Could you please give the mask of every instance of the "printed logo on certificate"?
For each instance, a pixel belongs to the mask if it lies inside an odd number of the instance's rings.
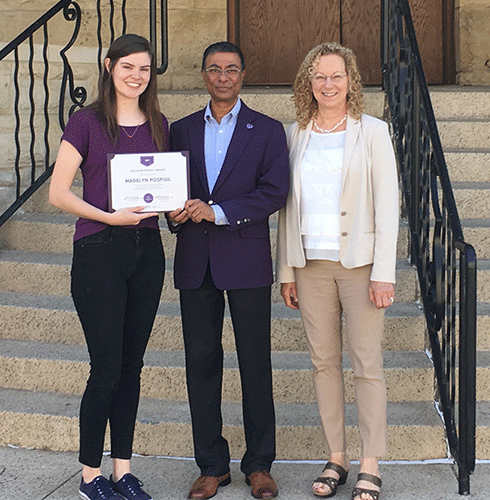
[[[143,212],[164,212],[171,211],[184,207],[185,202],[189,197],[189,152],[163,152],[147,154],[108,154],[109,204],[111,210],[137,206],[145,206]]]

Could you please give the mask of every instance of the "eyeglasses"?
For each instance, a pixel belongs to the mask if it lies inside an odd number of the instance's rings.
[[[224,70],[214,67],[212,67],[205,70],[204,70],[208,75],[211,78],[217,78],[224,74],[229,78],[232,79],[239,77],[237,76],[243,71],[237,68],[228,68]]]
[[[316,75],[313,76],[312,81],[317,84],[322,85],[326,83],[329,78],[332,84],[338,84],[348,75],[344,74],[336,74],[332,76]]]

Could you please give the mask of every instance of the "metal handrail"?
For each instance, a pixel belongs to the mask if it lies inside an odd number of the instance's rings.
[[[78,3],[71,0],[60,0],[44,14],[0,51],[0,61],[12,53],[14,61],[13,84],[15,94],[13,104],[15,121],[14,142],[16,149],[14,164],[15,178],[15,200],[0,216],[1,227],[51,175],[54,164],[50,164],[49,130],[50,130],[48,74],[49,69],[48,52],[48,22],[62,10],[66,20],[75,22],[73,33],[70,40],[60,52],[63,67],[58,104],[58,119],[60,127],[64,131],[66,119],[77,109],[84,106],[87,98],[87,90],[82,86],[75,87],[73,72],[66,54],[76,41],[80,29],[82,14]],[[28,40],[29,56],[28,64],[29,86],[28,95],[30,110],[29,120],[30,140],[29,148],[30,182],[27,188],[22,192],[23,182],[20,164],[22,153],[22,144],[20,139],[21,119],[20,113],[19,58],[18,51],[20,45]],[[43,36],[43,58],[44,69],[43,80],[44,102],[43,106],[44,118],[44,165],[42,174],[37,175],[38,167],[35,153],[36,135],[35,119],[36,109],[34,96],[35,76],[33,65],[34,56],[33,35],[42,30]],[[157,73],[162,74],[168,69],[168,9],[167,0],[149,0],[149,39],[157,58]],[[98,13],[97,36],[99,46],[97,60],[100,70],[102,62],[103,41],[102,28],[103,10],[101,6],[101,0],[97,0],[96,8]],[[114,0],[109,0],[109,14],[110,44],[116,38],[115,21],[116,17]],[[121,34],[126,33],[127,27],[126,8],[127,0],[121,0]],[[161,28],[159,37],[157,27],[157,10],[160,9],[159,23]],[[67,95],[71,101],[70,107],[65,111],[65,102]]]
[[[149,0],[149,34],[148,38],[153,49],[157,63],[157,74],[164,74],[168,68],[169,59],[168,56],[168,4],[167,0]],[[98,51],[98,59],[99,72],[102,67],[103,61],[103,48],[104,44],[103,25],[102,0],[97,0],[96,6],[98,18],[97,29]],[[109,0],[109,18],[108,22],[109,32],[109,45],[113,42],[116,37],[115,17],[116,19],[114,0]],[[127,0],[122,0],[121,5],[121,26],[120,35],[127,33],[127,23],[126,10]],[[158,37],[157,23],[158,13],[158,8],[160,11],[160,37]]]
[[[50,94],[48,83],[49,66],[48,51],[49,39],[48,22],[62,10],[66,20],[75,22],[74,32],[68,44],[60,52],[63,62],[63,74],[60,89],[60,97],[58,106],[60,126],[64,129],[64,97],[68,89],[71,98],[74,103],[68,111],[69,115],[78,107],[82,107],[86,98],[86,90],[82,87],[74,88],[72,72],[69,62],[64,53],[73,43],[79,31],[81,19],[81,12],[77,3],[71,0],[60,0],[0,51],[0,61],[12,54],[14,63],[13,78],[13,87],[14,91],[13,106],[15,121],[14,133],[15,155],[14,165],[15,179],[15,200],[0,216],[0,226],[7,221],[50,176],[53,168],[50,158],[49,133],[50,128],[49,107]],[[34,68],[34,35],[38,32],[42,32],[43,39],[42,50],[42,60],[43,68],[42,83],[44,94],[43,105],[44,127],[43,133],[44,153],[42,172],[38,175],[39,165],[35,154],[36,140],[36,108],[34,95],[36,79],[36,74]],[[19,56],[19,48],[26,40],[28,44],[28,57],[27,66],[29,113],[28,165],[29,177],[28,182],[23,178],[21,164],[22,151],[20,102],[21,96],[21,88],[19,84],[20,65]],[[22,190],[26,183],[26,188]]]
[[[417,269],[421,296],[430,344],[430,354],[434,367],[437,383],[436,403],[442,414],[449,450],[458,468],[459,494],[469,494],[470,488],[469,478],[475,467],[476,391],[476,256],[474,248],[465,242],[444,156],[416,38],[408,0],[381,0],[381,61],[383,77],[383,86],[388,102],[411,239],[411,260]]]

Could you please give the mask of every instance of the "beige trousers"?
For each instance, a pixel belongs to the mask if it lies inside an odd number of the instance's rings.
[[[346,452],[344,387],[342,365],[342,312],[345,317],[347,350],[354,373],[354,386],[361,438],[361,458],[380,457],[387,452],[386,386],[384,377],[381,345],[384,317],[384,310],[378,310],[369,299],[368,288],[370,281],[371,265],[346,270],[339,262],[323,260],[309,260],[304,268],[295,268],[295,273],[301,317],[305,329],[313,367],[313,378],[319,410],[327,442],[331,453]]]

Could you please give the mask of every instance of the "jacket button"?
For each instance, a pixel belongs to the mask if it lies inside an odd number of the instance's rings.
[[[209,200],[208,203],[209,205],[213,205],[214,203],[214,201],[213,200]]]
[[[241,224],[241,223],[240,219],[238,222],[237,220],[237,225]]]
[[[342,231],[341,236],[345,236],[343,237],[347,236],[347,232],[343,232]]]
[[[345,216],[347,213],[344,211],[340,213],[341,216]]]

